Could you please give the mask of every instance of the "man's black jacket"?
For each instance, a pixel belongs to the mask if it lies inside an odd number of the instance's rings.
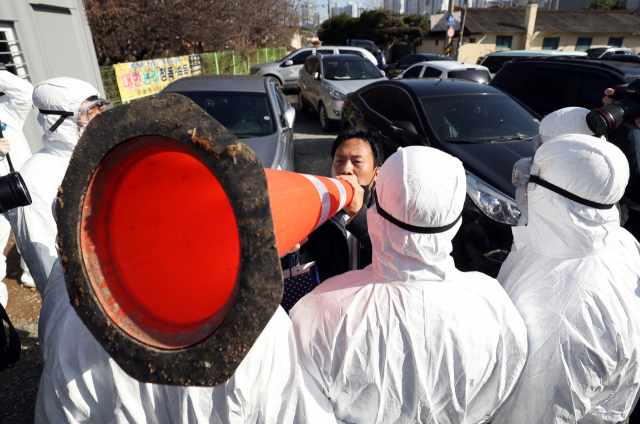
[[[358,269],[362,269],[372,263],[372,249],[369,235],[366,215],[368,210],[374,203],[373,196],[369,196],[369,200],[349,223],[345,225],[344,212],[340,211],[309,235],[309,240],[301,246],[300,252],[301,256],[300,264],[304,264],[315,260],[321,283],[327,279],[344,273],[350,270],[349,252],[347,238],[347,231],[353,235],[359,241],[358,264]]]

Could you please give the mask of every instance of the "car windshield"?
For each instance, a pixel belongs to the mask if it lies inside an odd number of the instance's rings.
[[[261,137],[273,134],[276,130],[270,104],[266,93],[228,92],[180,92],[192,100],[227,129],[239,138]]]
[[[378,79],[382,77],[380,71],[368,60],[335,60],[327,59],[323,61],[324,77],[328,80],[343,80]]]
[[[586,51],[589,58],[590,57],[598,57],[604,53],[609,49],[607,48],[592,48],[594,49],[589,49]]]
[[[469,80],[484,83],[488,83],[491,79],[490,75],[487,71],[480,69],[468,69],[464,70],[448,71],[448,78],[452,78]]]
[[[499,94],[461,94],[455,95],[425,97],[421,98],[421,102],[428,118],[430,124],[434,131],[441,140],[447,142],[462,142],[481,143],[485,142],[522,139],[532,137],[538,133],[539,122],[533,115],[508,96]]]

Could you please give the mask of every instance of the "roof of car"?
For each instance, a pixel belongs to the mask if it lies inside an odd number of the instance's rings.
[[[640,63],[626,62],[616,62],[615,60],[607,59],[597,59],[578,57],[532,57],[530,58],[525,58],[512,62],[513,64],[522,63],[530,63],[534,61],[547,64],[561,64],[564,66],[592,66],[597,67],[602,70],[607,69],[611,71],[621,73],[627,75],[640,75]]]
[[[587,56],[587,52],[575,51],[546,50],[509,50],[505,51],[501,51],[488,54],[487,56],[522,56],[549,55],[562,55],[583,56]]]
[[[265,88],[264,77],[259,76],[237,75],[202,75],[183,78],[176,81],[167,86],[162,92],[205,91],[261,92],[265,92]]]
[[[426,79],[417,79],[395,80],[376,83],[366,87],[372,87],[373,85],[386,84],[400,85],[410,87],[420,97],[425,97],[462,94],[498,94],[505,95],[502,91],[486,84],[480,84],[474,81],[454,79]]]
[[[431,61],[429,62],[424,62],[411,66],[428,66],[436,68],[442,70],[463,69],[467,69],[469,68],[487,70],[489,69],[481,65],[474,64],[454,61]]]
[[[369,61],[369,59],[360,56],[349,54],[333,54],[331,55],[322,55],[322,60],[329,59],[333,60],[340,59],[349,59],[353,60],[355,59],[360,60],[364,60]]]

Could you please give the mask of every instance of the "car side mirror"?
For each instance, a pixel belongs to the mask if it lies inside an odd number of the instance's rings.
[[[390,126],[391,130],[394,134],[405,136],[417,136],[418,132],[412,122],[408,121],[399,121],[395,122],[392,122]]]
[[[317,72],[316,71],[313,75],[313,79],[316,80],[320,80],[320,74]]]
[[[285,112],[284,116],[285,118],[289,128],[293,128],[296,112],[295,110],[291,105],[288,110]]]
[[[293,65],[293,61],[291,60],[287,60],[284,62],[284,66],[291,66]]]

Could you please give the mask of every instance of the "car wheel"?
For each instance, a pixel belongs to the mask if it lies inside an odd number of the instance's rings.
[[[298,107],[300,112],[303,113],[308,111],[309,110],[308,106],[304,101],[301,90],[299,90],[298,95]]]
[[[320,103],[318,109],[319,120],[321,129],[325,132],[329,132],[333,129],[333,125],[328,119],[325,107],[322,103]]]

